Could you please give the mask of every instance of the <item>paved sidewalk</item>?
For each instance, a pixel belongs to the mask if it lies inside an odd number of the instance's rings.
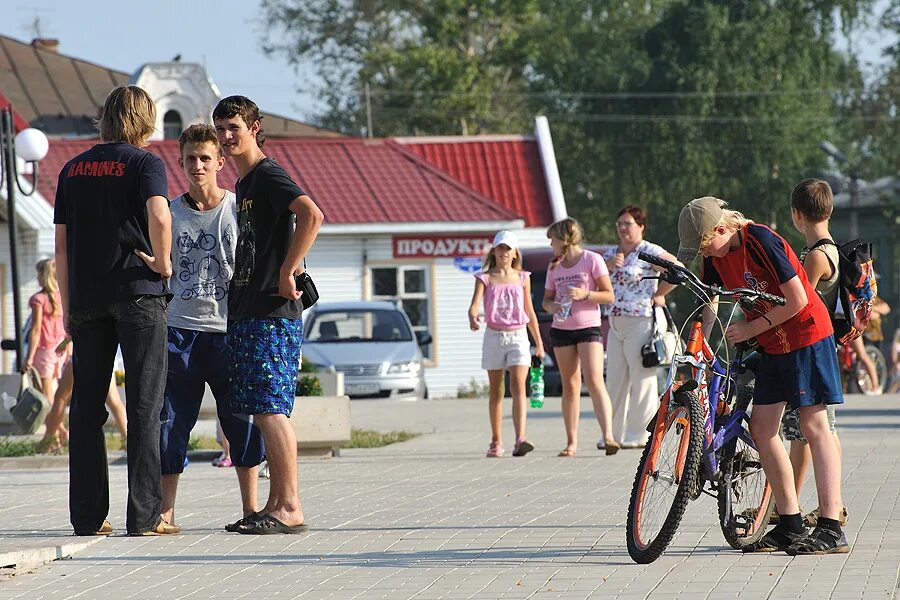
[[[897,589],[900,545],[895,507],[900,495],[900,395],[871,398],[852,396],[837,417],[844,448],[844,497],[851,517],[846,532],[854,551],[850,555],[792,558],[785,555],[743,555],[728,548],[717,525],[714,500],[705,496],[690,505],[676,539],[662,558],[650,565],[633,565],[625,548],[625,513],[639,453],[631,449],[606,458],[593,447],[599,432],[585,397],[579,454],[574,460],[555,457],[565,443],[558,399],[529,414],[529,436],[538,449],[526,458],[484,459],[489,440],[485,400],[458,400],[413,402],[361,401],[352,403],[354,427],[384,430],[407,429],[425,434],[409,442],[371,450],[343,450],[341,458],[301,462],[302,500],[312,531],[300,536],[249,536],[225,533],[220,527],[237,516],[239,505],[234,471],[192,462],[180,485],[177,520],[185,529],[185,535],[162,538],[73,538],[67,521],[67,473],[64,467],[0,471],[0,558],[25,548],[54,548],[63,543],[85,543],[68,559],[18,571],[4,580],[0,568],[0,600],[15,598],[419,598],[736,598],[893,598]],[[124,524],[125,468],[112,465],[112,523],[120,533]],[[811,481],[807,486],[804,508],[813,508]],[[512,443],[512,424],[506,418],[507,451]],[[261,479],[260,494],[264,499],[268,484]]]

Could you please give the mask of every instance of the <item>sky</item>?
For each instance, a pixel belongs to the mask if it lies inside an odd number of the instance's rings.
[[[308,94],[298,94],[296,90],[302,78],[310,78],[309,72],[299,76],[283,59],[266,57],[260,46],[259,2],[251,0],[124,0],[117,2],[90,0],[0,0],[0,33],[28,43],[35,37],[35,19],[39,20],[40,36],[60,39],[59,53],[132,74],[144,63],[170,60],[181,53],[181,61],[203,64],[222,95],[242,94],[252,98],[264,111],[306,121],[318,110],[315,98]]]
[[[254,99],[262,110],[308,122],[322,107],[312,93],[298,93],[299,86],[311,88],[317,80],[310,69],[298,74],[281,57],[269,58],[262,52],[260,40],[264,33],[259,22],[259,2],[254,0],[123,0],[119,2],[92,0],[1,0],[0,33],[27,42],[35,36],[35,23],[37,19],[41,36],[60,39],[60,53],[133,74],[144,63],[170,60],[179,53],[182,61],[202,63],[222,95],[242,94]],[[858,33],[852,41],[854,47],[861,49],[864,63],[880,64],[881,48],[896,41],[869,30]],[[839,48],[846,49],[849,41],[842,38],[836,41]],[[882,8],[890,0],[878,0]]]

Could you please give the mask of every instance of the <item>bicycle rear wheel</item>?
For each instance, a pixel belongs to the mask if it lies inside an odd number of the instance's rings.
[[[697,395],[692,392],[675,392],[674,407],[668,414],[664,431],[646,445],[637,471],[630,500],[626,528],[628,553],[635,562],[646,565],[659,557],[674,537],[697,482],[703,447],[703,434],[702,409]]]
[[[719,521],[726,541],[736,550],[756,542],[765,534],[771,512],[774,506],[774,498],[770,487],[764,474],[758,452],[739,437],[730,442],[723,448],[720,459],[721,482],[718,497]],[[734,409],[747,411],[753,397],[754,385],[752,382],[738,390]]]

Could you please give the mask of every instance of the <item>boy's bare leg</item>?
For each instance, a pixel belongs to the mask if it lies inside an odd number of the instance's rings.
[[[793,483],[793,474],[790,460],[781,440],[779,433],[784,406],[784,402],[770,405],[754,405],[751,417],[750,431],[758,450],[766,477],[772,488],[776,504],[779,508],[779,514],[786,515],[798,514],[800,511],[796,493]]]
[[[841,459],[835,439],[829,428],[826,415],[825,405],[819,404],[812,406],[805,406],[800,408],[800,419],[801,429],[809,444],[811,453],[819,502],[819,510],[822,517],[838,520],[843,506],[841,495]]]
[[[790,449],[789,454],[793,472],[795,489],[798,500],[800,496],[803,485],[812,462],[808,444],[804,441],[800,440],[792,440],[790,443]]]
[[[257,512],[258,507],[258,465],[251,467],[235,467],[238,480],[242,502],[243,517]]]
[[[160,510],[162,518],[169,524],[175,524],[174,517],[174,510],[177,488],[180,474],[161,475],[162,502]]]
[[[299,499],[297,459],[297,445],[295,433],[287,417],[281,414],[256,414],[253,420],[262,432],[267,454],[267,459],[270,471],[270,488],[269,499],[261,512],[272,516],[288,526],[303,524],[304,518]]]

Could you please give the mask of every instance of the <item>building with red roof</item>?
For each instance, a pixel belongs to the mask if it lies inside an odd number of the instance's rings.
[[[547,122],[542,116],[536,119],[535,135],[411,137],[387,139],[349,138],[311,127],[298,135],[282,135],[285,130],[300,128],[266,116],[262,121],[267,137],[263,152],[278,161],[325,213],[325,223],[307,261],[324,302],[391,298],[402,304],[417,330],[428,330],[434,341],[427,351],[426,376],[431,396],[455,395],[458,385],[486,378],[474,345],[480,345],[481,335],[468,330],[466,314],[474,283],[472,275],[498,229],[515,230],[523,247],[545,245],[547,225],[567,215]],[[145,88],[159,105],[161,139],[152,141],[147,149],[161,157],[168,171],[170,199],[185,191],[189,185],[178,165],[179,153],[175,130],[195,122],[208,122],[219,93],[201,66],[188,63],[155,63],[141,66],[129,80]],[[48,155],[40,164],[39,201],[44,203],[43,221],[34,223],[33,233],[22,232],[40,240],[22,260],[22,274],[34,259],[52,253],[52,227],[48,220],[55,199],[56,175],[67,161],[99,141],[74,128],[68,135],[55,129]],[[76,114],[67,115],[68,122],[81,123],[91,103],[101,102],[111,88],[125,82],[120,74],[106,72],[109,82],[98,84]],[[229,160],[218,178],[221,186],[232,190],[238,175]],[[29,104],[29,116],[50,123],[41,113],[40,101]],[[3,305],[3,334],[11,336],[9,306]],[[31,83],[25,77],[17,78],[17,93],[24,98]],[[55,76],[49,68],[35,75],[36,86]],[[49,64],[56,64],[44,49],[33,49]],[[75,63],[66,68],[88,68],[77,59],[66,59]],[[30,280],[19,293],[31,292],[36,285]],[[0,262],[8,260],[0,241]],[[55,84],[61,87],[69,80],[61,77]],[[9,39],[0,37],[0,44],[10,44]],[[6,84],[0,75],[0,93]]]

